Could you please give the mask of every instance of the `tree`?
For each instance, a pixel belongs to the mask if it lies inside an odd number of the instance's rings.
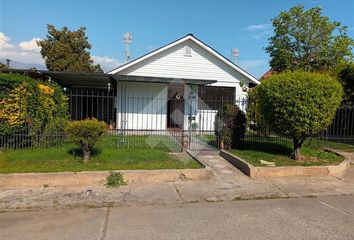
[[[255,95],[258,109],[264,120],[270,128],[272,132],[284,137],[293,139],[294,152],[292,157],[297,160],[301,160],[301,147],[307,137],[318,133],[326,129],[331,122],[342,99],[343,92],[341,84],[332,77],[326,74],[301,71],[287,72],[273,75],[257,86]]]
[[[353,58],[352,49],[354,42],[347,34],[347,27],[341,25],[341,23],[334,21],[330,21],[328,17],[322,15],[321,7],[312,8],[306,11],[302,5],[298,5],[287,11],[281,12],[277,17],[272,20],[275,35],[269,38],[269,46],[264,49],[271,56],[270,65],[274,71],[279,72],[290,70],[325,71],[334,68],[339,62]]]
[[[353,63],[348,63],[341,66],[337,70],[337,76],[341,82],[343,86],[345,94],[343,101],[346,104],[350,105],[354,104],[354,63],[352,62]]]
[[[103,134],[107,131],[105,122],[94,119],[84,119],[86,120],[68,122],[69,123],[66,129],[67,134],[69,139],[80,147],[81,147],[83,154],[83,162],[86,163],[90,160],[91,152],[94,146],[98,141]]]
[[[51,71],[80,72],[86,72],[93,73],[102,72],[100,65],[93,65],[93,61],[90,56],[89,49],[91,49],[91,45],[88,41],[88,39],[85,32],[86,28],[82,27],[75,31],[70,31],[67,27],[63,27],[61,30],[57,30],[53,25],[47,25],[48,32],[47,39],[41,40],[36,43],[41,47],[41,51],[42,56],[45,61],[46,67]]]
[[[246,127],[246,117],[244,112],[239,109],[239,107],[233,104],[226,104],[218,110],[215,119],[215,133],[224,143],[225,148],[229,149],[230,148],[234,148],[239,146],[245,135]]]

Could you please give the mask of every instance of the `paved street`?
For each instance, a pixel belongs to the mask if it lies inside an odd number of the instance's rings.
[[[71,239],[135,239],[262,239],[342,239],[354,239],[354,195],[346,196],[324,196],[316,198],[300,198],[261,200],[248,200],[224,202],[179,204],[124,207],[98,208],[84,208],[21,212],[9,212],[0,214],[0,239]]]

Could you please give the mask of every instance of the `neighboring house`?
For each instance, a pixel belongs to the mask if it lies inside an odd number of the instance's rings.
[[[259,80],[260,81],[262,81],[268,78],[273,74],[276,72],[274,71],[271,67],[268,71],[263,74]]]
[[[62,85],[69,99],[70,111],[73,119],[81,119],[89,117],[94,117],[115,124],[116,129],[133,130],[189,130],[192,124],[196,128],[202,131],[214,131],[215,114],[220,107],[226,103],[239,104],[241,108],[245,108],[245,98],[247,94],[247,88],[259,84],[258,80],[197,38],[190,34],[123,65],[105,74],[67,73],[61,72],[16,70],[38,78],[50,79]],[[17,72],[13,69],[8,71]]]

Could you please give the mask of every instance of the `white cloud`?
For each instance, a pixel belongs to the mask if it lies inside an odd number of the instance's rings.
[[[117,59],[105,56],[92,56],[92,58],[95,64],[100,64],[101,67],[105,72],[113,69],[121,65],[123,63]]]
[[[23,41],[18,44],[11,42],[11,38],[4,33],[0,31],[0,61],[4,61],[4,59],[11,59],[10,66],[12,65],[14,68],[20,66],[28,66],[28,68],[35,66],[43,69],[45,68],[45,64],[40,53],[41,48],[37,45],[37,41],[42,39],[38,38],[33,38],[27,41]],[[122,64],[118,59],[112,58],[105,56],[92,56],[93,61],[97,64],[100,64],[102,69],[105,71],[107,71],[117,67]]]
[[[33,38],[32,40],[28,41],[24,41],[20,43],[19,42],[19,46],[20,46],[22,50],[29,51],[40,52],[41,48],[37,45],[37,41],[42,40],[39,38]]]
[[[251,70],[260,66],[267,65],[267,62],[269,62],[265,59],[255,59],[253,60],[239,60],[237,63],[239,66],[246,70]]]
[[[248,31],[258,31],[267,30],[271,28],[271,24],[267,23],[266,24],[262,24],[252,25],[246,26],[244,29]]]
[[[4,33],[0,32],[0,50],[4,50],[9,49],[15,47],[11,44],[10,43],[11,38],[5,35]]]
[[[40,39],[38,38],[33,38],[33,39],[29,41],[25,41],[18,44],[11,42],[11,37],[7,36],[4,32],[0,32],[0,59],[9,59],[12,61],[20,62],[21,63],[37,65],[43,65],[44,67],[44,62],[42,58],[40,52],[39,54],[40,49],[39,47],[34,45],[36,40]]]
[[[237,64],[248,72],[252,73],[252,75],[258,78],[259,77],[263,75],[269,68],[268,59],[251,59],[243,60],[241,59],[237,61]]]
[[[252,32],[252,37],[257,40],[269,35],[271,32],[272,25],[268,23],[263,24],[251,25],[245,27],[244,30],[251,32]]]

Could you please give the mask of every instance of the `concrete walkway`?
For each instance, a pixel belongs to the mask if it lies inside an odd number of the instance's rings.
[[[49,188],[34,188],[0,189],[0,211],[10,211],[28,209],[43,209],[77,207],[129,206],[144,205],[183,204],[187,203],[228,201],[244,199],[284,198],[295,197],[307,197],[327,195],[341,195],[354,194],[354,166],[351,167],[344,176],[338,177],[297,177],[275,178],[251,179],[244,175],[225,160],[218,155],[218,152],[208,152],[202,151],[194,153],[201,162],[213,169],[214,175],[213,179],[202,181],[188,181],[153,183],[143,183],[131,184],[116,189],[112,189],[104,187],[94,186],[71,188],[47,187]]]

